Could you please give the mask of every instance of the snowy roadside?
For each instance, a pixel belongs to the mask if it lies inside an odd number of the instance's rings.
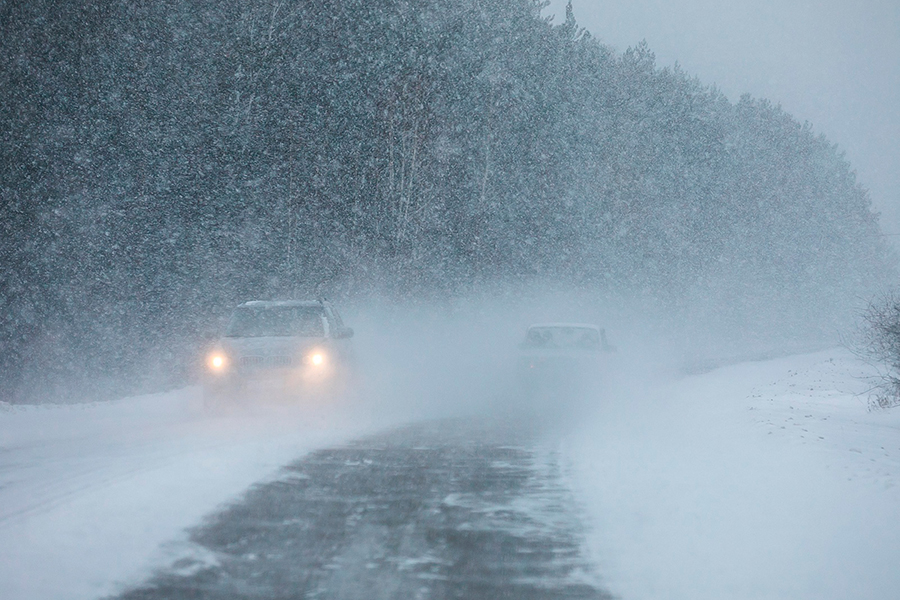
[[[835,350],[733,366],[634,391],[635,378],[600,398],[595,414],[564,445],[572,465],[573,486],[593,528],[588,544],[607,587],[621,597],[631,599],[795,599],[895,598],[900,582],[900,411],[868,412],[865,391],[870,370],[845,351]]]
[[[179,545],[186,528],[195,524],[221,504],[239,495],[250,485],[276,473],[280,466],[315,448],[345,441],[378,426],[377,420],[351,420],[339,410],[293,411],[281,406],[215,417],[204,416],[198,409],[198,389],[189,389],[88,405],[0,406],[0,587],[4,600],[93,599],[115,593],[123,583],[143,578],[156,566],[171,563],[183,550]]]
[[[588,548],[604,587],[625,599],[816,598],[893,598],[900,585],[900,439],[900,411],[868,413],[865,396],[867,368],[841,350],[736,365],[670,382],[652,382],[646,373],[621,371],[621,386],[612,386],[597,400],[591,418],[580,418],[575,433],[565,437],[561,447],[571,467],[571,486],[590,526]],[[306,453],[410,420],[407,404],[382,400],[363,410],[358,406],[319,410],[273,407],[210,418],[197,410],[197,389],[176,392],[125,399],[117,402],[62,406],[0,407],[0,588],[4,599],[99,598],[146,577],[156,567],[198,558],[184,530]]]

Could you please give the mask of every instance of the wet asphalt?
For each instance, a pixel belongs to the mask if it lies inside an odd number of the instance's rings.
[[[284,468],[278,479],[251,488],[243,497],[189,532],[193,551],[120,596],[119,600],[236,599],[466,599],[471,600],[610,599],[582,552],[584,527],[566,482],[559,458],[534,425],[444,420],[407,427],[338,447],[315,452]]]

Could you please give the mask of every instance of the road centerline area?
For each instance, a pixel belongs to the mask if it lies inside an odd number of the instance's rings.
[[[604,599],[612,597],[600,587],[582,551],[581,525],[571,497],[560,477],[558,459],[529,427],[459,421],[424,423],[364,439],[348,445],[317,451],[287,466],[280,478],[250,489],[241,500],[209,518],[189,534],[194,551],[118,597],[122,600],[197,598],[223,599],[256,598],[386,599],[391,598],[541,599],[545,598]]]

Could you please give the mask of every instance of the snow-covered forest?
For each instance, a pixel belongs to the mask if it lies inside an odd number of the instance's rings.
[[[35,394],[64,396],[94,384],[110,394],[158,387],[188,376],[185,364],[231,306],[251,298],[304,297],[322,293],[345,299],[373,294],[405,301],[453,296],[498,283],[515,290],[543,284],[648,301],[675,315],[706,318],[735,333],[752,329],[816,335],[845,323],[859,299],[878,287],[891,263],[866,191],[837,147],[766,100],[745,97],[735,104],[681,70],[658,69],[646,44],[617,54],[579,28],[571,12],[563,24],[547,21],[537,0],[404,1],[146,0],[126,3],[83,2],[0,2],[0,397],[23,401]]]

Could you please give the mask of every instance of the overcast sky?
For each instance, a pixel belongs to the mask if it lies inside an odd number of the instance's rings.
[[[869,189],[875,208],[881,212],[883,231],[900,234],[900,0],[746,0],[730,3],[714,0],[572,0],[576,20],[595,37],[621,52],[645,38],[660,67],[679,63],[686,72],[716,86],[734,102],[744,93],[773,100],[800,121],[809,120],[815,129],[843,149],[865,187]],[[556,14],[555,24],[564,20],[566,0],[552,0],[544,14]]]

